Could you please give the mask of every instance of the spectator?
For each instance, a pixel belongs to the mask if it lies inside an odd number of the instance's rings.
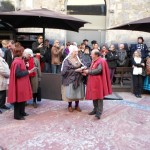
[[[5,51],[5,55],[4,58],[7,63],[9,66],[10,69],[14,56],[15,42],[12,40],[11,39],[8,43],[8,50]]]
[[[41,73],[39,60],[35,57],[34,58],[33,51],[30,49],[25,49],[23,54],[26,59],[27,60],[25,61],[29,63],[28,70],[30,70],[34,68],[34,67],[38,67],[37,68],[34,73],[29,74],[31,84],[33,96],[33,107],[36,108],[37,108],[37,104],[36,101],[38,92],[39,82],[41,79]]]
[[[93,50],[91,54],[92,59],[92,63],[90,69],[86,70],[84,70],[82,71],[88,75],[88,78],[86,92],[86,99],[89,100],[93,100],[93,104],[94,108],[92,112],[89,113],[89,115],[96,115],[94,116],[98,118],[96,119],[100,119],[101,114],[102,116],[103,108],[103,102],[104,96],[111,94],[112,92],[110,79],[108,66],[105,60],[100,57],[100,53],[98,49],[94,50]]]
[[[138,44],[137,44],[133,47],[131,49],[132,52],[130,53],[132,54],[135,52],[133,51],[140,50],[141,52],[141,56],[143,60],[148,56],[148,49],[146,44],[144,44],[144,38],[142,37],[138,37],[137,40]]]
[[[83,54],[82,55],[81,60],[85,67],[86,66],[88,69],[90,67],[91,63],[90,51],[88,47],[86,47]]]
[[[78,56],[78,48],[75,46],[71,45],[69,48],[70,53],[69,54],[63,62],[61,70],[62,78],[62,96],[63,100],[68,102],[68,111],[73,113],[72,102],[75,101],[75,110],[81,112],[81,110],[79,106],[79,100],[83,99],[84,97],[84,86],[82,80],[82,76],[80,72],[77,72],[79,67],[79,71],[81,68],[82,64]]]
[[[96,49],[100,50],[98,44],[99,43],[95,43],[94,42],[93,47],[92,49]]]
[[[44,54],[45,60],[45,72],[48,73],[52,73],[51,60],[51,51],[52,45],[49,44],[49,40],[47,38],[44,43],[45,49],[45,56]]]
[[[133,71],[133,85],[134,93],[137,98],[141,98],[142,89],[143,85],[143,81],[142,70],[145,65],[144,66],[144,62],[142,58],[141,57],[141,52],[138,50],[136,50],[133,55],[132,63]]]
[[[15,48],[16,47],[22,46],[20,42],[16,42],[15,44]]]
[[[103,45],[100,51],[101,55],[102,58],[106,59],[106,54],[107,56],[108,51],[107,47],[104,45]]]
[[[3,52],[0,48],[0,108],[5,109],[10,109],[5,105],[6,101],[6,91],[8,87],[8,83],[10,72],[9,67],[8,65],[2,57],[3,56]],[[2,113],[1,109],[0,112],[1,113]]]
[[[73,42],[72,45],[77,46],[77,43],[75,42]]]
[[[37,41],[32,44],[32,49],[34,54],[40,55],[40,59],[41,71],[44,72],[44,69],[45,65],[44,67],[45,61],[45,56],[44,58],[45,54],[45,50],[43,40],[43,36],[39,35],[37,39]]]
[[[3,53],[2,54],[3,59],[4,58],[6,50],[8,50],[8,42],[10,41],[6,40],[2,40],[1,44],[2,42],[2,48],[1,48]]]
[[[86,44],[82,43],[81,44],[78,55],[81,60],[82,58],[82,56],[85,50],[85,45]]]
[[[69,50],[70,42],[67,42],[66,45],[66,47],[63,52],[63,61],[69,53]]]
[[[114,75],[117,65],[118,55],[115,49],[115,45],[114,47],[113,43],[110,47],[110,48],[109,52],[108,52],[106,57],[110,72],[110,78],[112,83],[113,83],[113,79]]]
[[[119,67],[127,67],[128,65],[127,53],[125,49],[124,44],[120,44],[119,46],[119,50],[117,51],[118,55],[118,58],[117,63]]]
[[[22,47],[17,47],[16,49],[15,47],[14,54],[15,58],[12,64],[10,72],[10,79],[8,91],[8,102],[14,104],[14,119],[21,120],[25,120],[24,116],[26,116],[29,114],[25,113],[25,103],[26,101],[31,99],[32,97],[32,91],[29,78],[29,74],[35,71],[35,68],[32,69],[28,71],[26,68],[26,66],[23,59],[22,58],[22,51],[23,53]]]
[[[85,45],[85,47],[88,47],[91,52],[91,49],[89,45],[88,44],[88,40],[86,39],[84,39],[83,42]]]
[[[52,68],[52,73],[57,74],[55,73],[60,73],[61,69],[62,59],[62,52],[64,48],[64,46],[59,47],[61,46],[59,46],[59,42],[57,39],[54,43],[54,44],[51,51],[52,61],[51,60]]]

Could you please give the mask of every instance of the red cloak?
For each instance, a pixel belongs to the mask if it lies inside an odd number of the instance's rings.
[[[92,62],[90,69],[96,69],[100,63],[102,66],[102,73],[98,75],[88,75],[88,78],[86,92],[86,99],[89,100],[95,100],[99,99],[103,100],[105,96],[110,95],[108,94],[112,94],[112,88],[110,79],[110,75],[107,63],[103,58],[99,57],[96,61]]]
[[[29,75],[23,76],[25,77],[16,78],[16,67],[19,66],[21,70],[21,71],[25,71],[26,69],[26,67],[24,61],[20,58],[15,58],[15,59],[12,64],[11,66],[10,73],[10,78],[8,90],[8,100],[6,100],[10,103],[19,102],[24,102],[31,99],[32,97],[32,91],[29,78]]]

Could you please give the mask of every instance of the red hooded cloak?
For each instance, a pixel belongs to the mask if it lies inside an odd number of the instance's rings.
[[[12,64],[11,67],[10,74],[10,78],[8,90],[8,102],[10,103],[19,102],[23,102],[31,99],[32,97],[32,91],[29,78],[29,75],[23,76],[25,77],[16,78],[16,70],[17,66],[19,66],[21,70],[21,71],[25,71],[26,69],[26,67],[24,61],[20,58],[15,58],[15,59]]]
[[[112,88],[111,84],[110,75],[107,63],[103,58],[99,57],[97,60],[92,62],[90,69],[96,69],[100,63],[102,67],[102,70],[101,74],[97,75],[88,75],[88,78],[86,92],[86,99],[89,100],[95,100],[99,99],[103,100],[105,96],[108,96],[106,95],[112,94]]]

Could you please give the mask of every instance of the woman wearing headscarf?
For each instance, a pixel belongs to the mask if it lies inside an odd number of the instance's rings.
[[[70,44],[69,51],[70,51],[69,54],[64,60],[62,64],[61,72],[62,78],[62,98],[63,100],[68,102],[68,111],[73,113],[72,102],[75,101],[75,110],[81,112],[81,110],[79,106],[79,100],[83,99],[84,97],[84,85],[82,81],[82,76],[81,72],[83,68],[84,68],[82,63],[78,56],[78,50],[77,46],[71,45]]]
[[[32,89],[33,95],[33,107],[36,108],[37,108],[37,102],[36,104],[37,96],[38,92],[39,82],[41,79],[41,75],[40,64],[39,60],[35,57],[34,58],[33,51],[31,49],[27,48],[28,49],[25,49],[23,54],[26,61],[27,64],[28,62],[28,66],[27,69],[30,70],[34,68],[35,67],[37,67],[37,69],[33,72],[30,74],[29,75]]]

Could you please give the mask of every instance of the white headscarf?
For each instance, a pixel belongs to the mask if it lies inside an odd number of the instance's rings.
[[[63,60],[61,68],[61,72],[63,69],[63,68],[65,60],[69,58],[74,51],[78,51],[78,47],[74,45],[70,45],[69,48],[69,53],[65,59]],[[79,55],[76,56],[80,64],[84,66],[84,64],[83,64],[78,56]]]
[[[34,56],[33,51],[31,49],[27,48],[26,48],[23,53],[23,56],[27,56],[25,55],[30,54],[32,58]]]

